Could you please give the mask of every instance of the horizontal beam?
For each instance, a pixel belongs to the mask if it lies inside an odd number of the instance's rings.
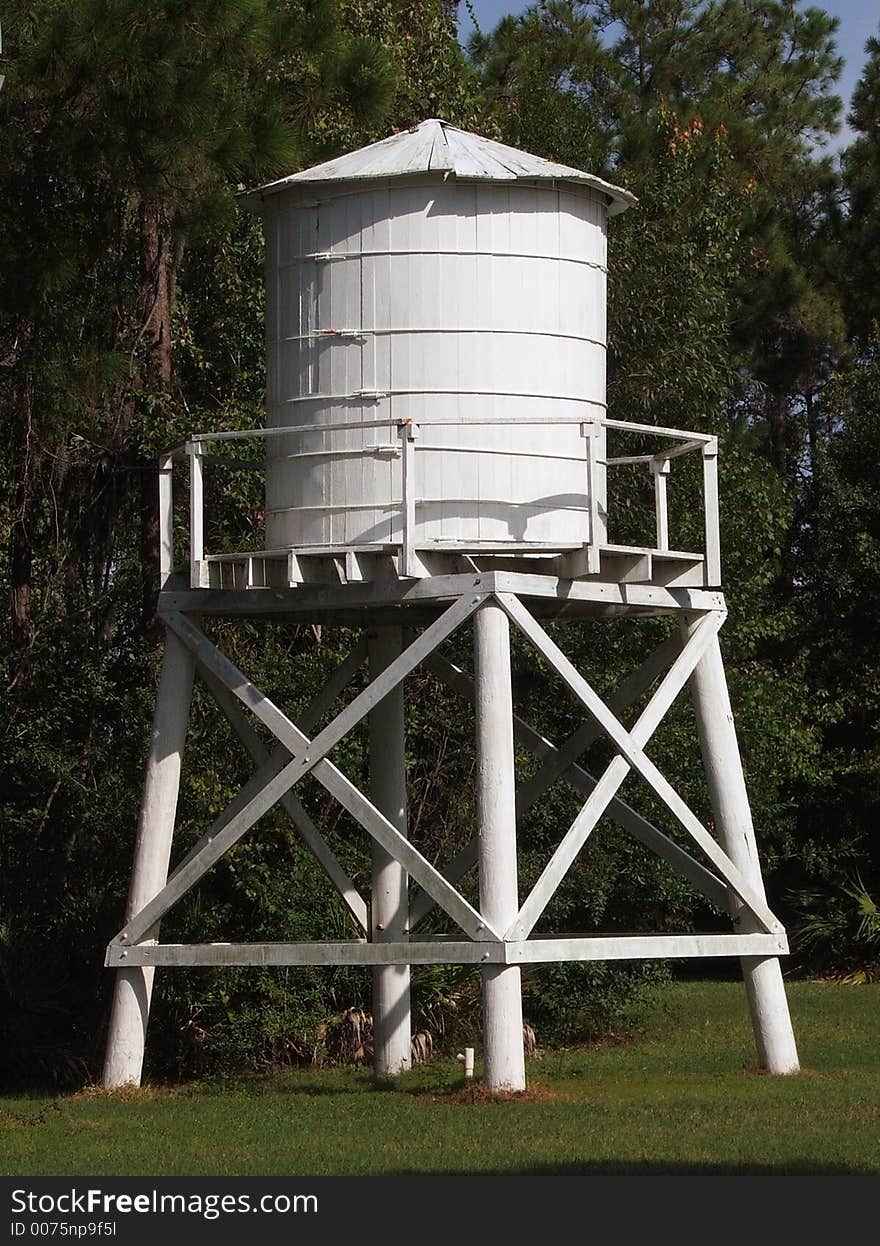
[[[134,965],[165,966],[274,966],[388,965],[464,963],[478,964],[503,961],[503,954],[496,951],[501,944],[466,941],[405,943],[372,943],[361,941],[232,944],[220,943],[186,945],[152,944],[120,948],[114,944],[109,945],[105,962],[108,967],[128,967]]]
[[[549,576],[497,572],[492,574],[495,581],[492,592],[513,594],[518,597],[560,598],[572,603],[591,603],[627,607],[644,607],[669,611],[688,610],[697,613],[726,610],[723,594],[717,591],[683,587],[665,587],[644,584],[581,580],[571,581]]]
[[[511,964],[646,959],[682,959],[710,957],[775,956],[788,954],[786,934],[717,934],[565,936],[547,937],[504,943],[434,939],[402,943],[370,943],[363,941],[276,943],[144,944],[124,948],[112,943],[108,948],[104,964],[114,969],[136,966],[292,966],[434,964]]]
[[[696,588],[675,588],[632,583],[572,580],[549,575],[494,571],[435,576],[413,581],[367,581],[336,585],[300,584],[291,588],[256,588],[244,590],[218,590],[164,591],[159,597],[159,613],[164,617],[170,612],[249,617],[277,615],[308,616],[329,612],[434,603],[438,605],[471,592],[507,592],[522,597],[546,598],[562,603],[616,607],[623,611],[634,608],[695,613],[725,609],[723,593]]]
[[[163,617],[171,612],[255,616],[280,614],[303,615],[337,609],[356,609],[430,602],[438,606],[473,592],[492,593],[493,572],[477,575],[470,572],[432,577],[426,580],[360,581],[335,585],[304,583],[288,588],[164,592],[160,595],[159,609]]]
[[[787,955],[789,950],[786,936],[783,932],[747,934],[608,935],[595,937],[543,937],[505,944],[508,964],[584,961],[705,958],[714,957],[758,957]]]

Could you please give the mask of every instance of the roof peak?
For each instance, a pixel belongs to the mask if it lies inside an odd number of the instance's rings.
[[[567,183],[604,194],[610,214],[620,213],[637,201],[631,194],[597,176],[520,150],[462,129],[441,118],[428,118],[407,129],[396,131],[384,139],[250,191],[241,197],[244,206],[260,211],[265,198],[300,185],[350,181],[378,180],[429,173],[436,173],[465,179],[509,182],[543,180]]]

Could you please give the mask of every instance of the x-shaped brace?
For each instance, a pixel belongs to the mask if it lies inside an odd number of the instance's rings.
[[[267,697],[183,614],[168,611],[164,619],[203,666],[263,723],[283,746],[269,757],[175,871],[161,891],[118,933],[113,943],[132,944],[142,940],[167,911],[202,878],[209,868],[308,772],[314,776],[369,833],[458,924],[473,940],[500,940],[500,935],[327,758],[329,751],[399,683],[480,607],[486,594],[472,594],[458,599],[312,740]]]
[[[520,745],[543,760],[537,772],[517,791],[517,819],[522,818],[561,775],[586,799],[596,786],[596,780],[576,761],[602,733],[593,720],[589,718],[576,729],[566,742],[557,747],[515,713],[513,734]],[[608,814],[612,819],[663,859],[721,909],[728,908],[728,890],[717,876],[623,801],[616,797],[609,803]],[[676,635],[661,644],[619,687],[608,700],[608,707],[618,715],[643,694],[665,671],[680,651],[682,644]],[[436,653],[428,659],[428,666],[441,680],[472,704],[477,694],[473,679],[453,663]],[[478,862],[478,839],[475,835],[442,872],[451,883],[458,883]],[[410,929],[414,930],[434,906],[433,900],[423,892],[417,892],[410,905]]]
[[[499,592],[497,599],[516,626],[527,636],[567,684],[589,714],[618,748],[618,755],[611,761],[503,938],[507,940],[527,939],[588,837],[631,770],[638,772],[702,849],[723,878],[767,933],[780,933],[784,929],[765,902],[647,756],[643,750],[719,630],[724,617],[720,611],[707,614],[694,631],[632,730],[628,732],[515,595]]]
[[[724,622],[722,612],[707,613],[694,630],[631,731],[627,731],[516,597],[502,592],[494,595],[511,619],[556,670],[585,707],[592,720],[616,745],[618,753],[600,778],[507,932],[497,932],[373,804],[327,759],[330,750],[394,688],[485,602],[485,592],[459,598],[312,740],[281,711],[182,613],[168,612],[166,622],[193,653],[209,681],[247,707],[280,742],[233,801],[171,875],[163,889],[117,935],[114,944],[131,945],[147,937],[161,917],[276,803],[283,800],[308,830],[309,822],[299,802],[290,807],[291,789],[307,772],[314,776],[367,831],[458,924],[472,940],[515,941],[527,939],[581,849],[631,769],[639,773],[700,846],[724,880],[769,934],[783,929],[762,899],[645,754],[643,750]]]

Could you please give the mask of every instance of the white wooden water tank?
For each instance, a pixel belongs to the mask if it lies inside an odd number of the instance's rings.
[[[605,412],[606,219],[635,202],[632,196],[597,177],[527,154],[433,119],[370,146],[247,193],[242,202],[265,219],[269,426],[305,430],[267,438],[266,548],[351,547],[401,543],[402,490],[399,423],[417,425],[415,464],[415,547],[468,548],[581,545],[589,538],[587,480],[581,422]]]

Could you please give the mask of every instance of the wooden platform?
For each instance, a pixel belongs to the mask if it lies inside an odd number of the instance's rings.
[[[333,587],[369,583],[406,585],[421,580],[501,572],[596,584],[643,585],[670,588],[708,588],[705,558],[700,554],[607,544],[599,549],[598,571],[592,571],[589,547],[503,546],[461,549],[449,547],[419,548],[415,558],[415,576],[402,576],[400,546],[378,545],[348,548],[318,547],[210,555],[192,566],[189,586],[194,589],[247,591],[321,585]]]
[[[189,588],[185,576],[170,576],[159,599],[159,615],[171,612],[194,613],[206,616],[288,618],[293,621],[356,626],[394,622],[429,620],[460,596],[470,593],[511,593],[527,601],[530,612],[541,619],[584,618],[603,619],[688,612],[699,613],[727,610],[722,592],[672,583],[633,581],[591,575],[578,577],[548,574],[548,568],[567,558],[563,552],[553,559],[485,559],[501,569],[481,570],[475,565],[484,558],[472,559],[473,568],[411,580],[397,577],[391,555],[370,551],[372,557],[362,566],[377,573],[385,566],[386,576],[351,578],[339,576],[333,581],[319,577],[326,566],[339,567],[342,556],[319,554],[304,559],[315,578],[263,585],[253,575],[247,588],[228,583],[222,587]],[[260,565],[272,555],[246,555]],[[463,556],[443,555],[460,561]],[[621,557],[636,556],[628,550]]]

